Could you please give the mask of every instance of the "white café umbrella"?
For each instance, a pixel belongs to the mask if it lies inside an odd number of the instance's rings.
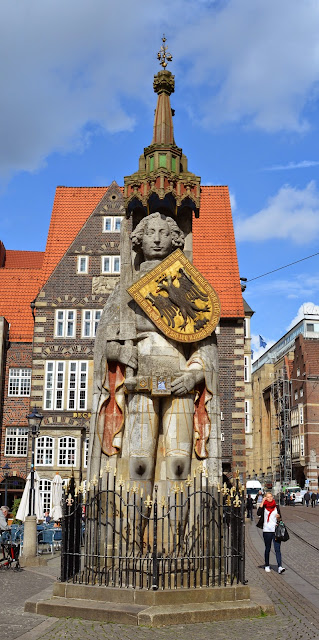
[[[52,486],[52,493],[50,515],[52,520],[56,521],[62,518],[62,503],[63,485],[63,481],[61,476],[57,472],[53,479]]]
[[[29,499],[31,487],[31,473],[29,473],[18,510],[15,518],[24,522],[26,518],[29,514]],[[39,486],[40,477],[36,470],[34,472],[34,512],[38,520],[43,520],[43,506]]]

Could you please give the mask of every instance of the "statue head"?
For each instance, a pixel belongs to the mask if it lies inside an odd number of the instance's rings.
[[[144,260],[152,260],[156,259],[161,260],[165,258],[177,248],[183,249],[185,240],[183,232],[172,218],[163,214],[156,212],[142,219],[131,235],[132,247],[136,252],[144,254]]]

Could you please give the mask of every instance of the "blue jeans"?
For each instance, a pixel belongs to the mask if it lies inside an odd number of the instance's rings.
[[[269,558],[272,540],[274,543],[274,548],[276,556],[278,567],[282,566],[281,563],[282,562],[281,555],[281,543],[276,541],[274,532],[263,532],[263,535],[265,547],[265,566],[269,566]]]

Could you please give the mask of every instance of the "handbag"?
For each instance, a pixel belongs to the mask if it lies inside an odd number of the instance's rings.
[[[275,531],[275,540],[278,542],[284,542],[289,540],[289,534],[286,526],[282,520],[280,520],[276,526]]]

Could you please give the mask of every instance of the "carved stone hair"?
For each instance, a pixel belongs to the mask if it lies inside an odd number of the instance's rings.
[[[159,218],[166,221],[169,227],[172,239],[172,245],[175,249],[179,248],[184,249],[185,239],[183,231],[179,228],[177,224],[170,216],[166,216],[158,212],[156,212],[143,218],[139,223],[134,230],[131,235],[132,248],[137,252],[141,252],[142,248],[142,243],[145,227],[149,221]]]

